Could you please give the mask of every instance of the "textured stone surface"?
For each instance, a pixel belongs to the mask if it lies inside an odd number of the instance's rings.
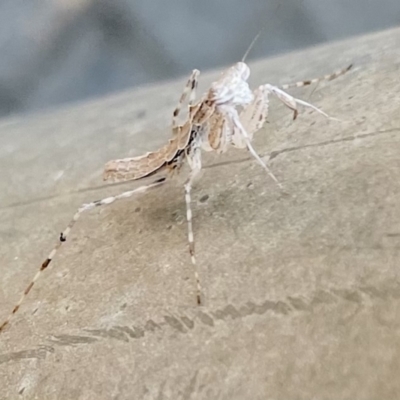
[[[310,100],[343,121],[329,121],[307,110],[293,123],[290,113],[273,100],[270,123],[256,136],[255,145],[262,155],[271,154],[271,168],[284,184],[287,195],[282,194],[259,166],[244,152],[232,152],[221,158],[206,155],[204,175],[194,189],[194,217],[199,269],[206,301],[204,307],[196,307],[192,268],[187,251],[184,198],[179,181],[148,193],[84,215],[48,271],[37,285],[8,330],[0,338],[0,398],[53,399],[312,399],[395,399],[399,394],[400,326],[400,223],[399,52],[400,30],[394,30],[252,64],[252,85],[268,82],[276,83],[317,76],[354,62],[354,70],[336,81],[319,85]],[[0,241],[0,316],[6,316],[79,204],[119,192],[137,183],[106,187],[100,180],[103,163],[114,157],[138,154],[162,144],[168,136],[168,121],[186,78],[178,82],[121,95],[53,113],[3,121],[0,130]],[[302,90],[295,93],[308,100],[312,90]],[[204,76],[204,85],[216,75]]]

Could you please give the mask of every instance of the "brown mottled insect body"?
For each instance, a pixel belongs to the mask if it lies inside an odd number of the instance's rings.
[[[197,303],[201,304],[201,287],[196,265],[194,237],[192,224],[191,193],[193,183],[202,168],[201,151],[225,152],[232,146],[241,149],[247,149],[275,182],[281,187],[278,180],[255,150],[251,143],[253,136],[264,124],[268,116],[270,94],[276,97],[294,112],[294,120],[297,116],[299,105],[308,107],[326,116],[324,112],[313,105],[289,95],[284,90],[294,87],[304,86],[324,80],[331,80],[347,72],[352,66],[323,77],[278,87],[268,84],[263,84],[253,91],[249,87],[247,80],[250,74],[250,68],[243,62],[238,62],[223,73],[219,79],[211,84],[210,88],[199,100],[195,101],[199,70],[194,70],[186,84],[172,118],[172,136],[168,143],[158,150],[140,156],[109,161],[105,166],[103,179],[118,182],[140,179],[164,172],[170,176],[181,168],[186,160],[191,171],[184,185],[189,249],[197,287]],[[36,274],[7,318],[0,326],[0,333],[7,326],[42,273],[49,265],[82,213],[99,206],[108,205],[118,200],[130,197],[161,185],[165,182],[166,178],[162,177],[151,184],[110,197],[81,205],[61,235],[56,245],[42,264]],[[177,121],[182,105],[189,94],[188,115],[183,124],[179,125]]]

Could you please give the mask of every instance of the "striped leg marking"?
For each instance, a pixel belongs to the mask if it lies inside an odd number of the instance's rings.
[[[127,191],[115,196],[92,202],[87,204],[83,204],[77,211],[65,229],[60,235],[57,243],[46,259],[44,261],[35,275],[8,316],[0,326],[0,333],[5,330],[6,327],[17,312],[34,285],[37,281],[42,273],[50,264],[61,246],[66,240],[73,227],[83,212],[88,211],[96,207],[110,204],[118,200],[131,197],[136,194],[145,192],[150,189],[162,185],[166,178],[161,178],[153,183],[145,186],[142,186],[133,190]]]

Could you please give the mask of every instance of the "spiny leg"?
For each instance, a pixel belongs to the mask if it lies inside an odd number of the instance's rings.
[[[264,125],[268,116],[269,104],[268,92],[263,85],[253,91],[254,97],[253,101],[243,108],[239,114],[239,118],[242,125],[247,134],[251,143],[254,133],[257,132]],[[247,145],[241,132],[238,128],[234,126],[232,131],[231,144],[235,147],[241,149],[247,148]]]
[[[247,134],[250,141],[252,140],[253,134],[263,126],[268,116],[269,98],[269,94],[273,94],[289,108],[294,111],[294,119],[296,119],[298,112],[298,104],[311,108],[328,118],[337,120],[335,118],[329,117],[326,113],[308,102],[295,98],[278,87],[268,84],[262,85],[253,92],[254,98],[252,102],[245,107],[243,109],[240,113],[239,118],[242,125]],[[243,148],[248,147],[241,130],[234,126],[232,138],[232,146],[239,148]],[[332,79],[348,71],[351,67],[351,66],[333,74],[306,82],[317,83],[324,79]],[[284,86],[285,88],[290,87],[295,87],[306,86],[299,81],[298,83]]]
[[[189,177],[184,185],[185,189],[186,214],[187,220],[188,232],[188,236],[189,250],[192,264],[194,268],[194,273],[196,282],[197,290],[197,304],[200,305],[202,304],[201,297],[202,290],[196,263],[195,252],[195,247],[192,220],[191,197],[191,193],[192,185],[195,179],[201,170],[201,150],[199,146],[199,142],[197,142],[188,149],[187,150],[187,155],[188,163],[191,169]]]
[[[321,77],[297,82],[283,85],[278,87],[271,85],[264,85],[271,93],[275,95],[285,104],[294,111],[294,115],[293,119],[296,119],[298,112],[297,108],[296,103],[311,108],[325,116],[330,119],[339,120],[329,116],[321,110],[311,104],[291,96],[283,91],[288,89],[297,87],[298,88],[306,86],[324,81],[330,81],[337,78],[342,75],[346,73],[351,69],[353,65],[351,64],[347,67],[330,74],[325,75]]]
[[[309,80],[300,81],[293,83],[285,84],[279,87],[280,89],[285,90],[292,88],[298,88],[306,86],[324,81],[330,81],[346,73],[351,69],[353,65],[351,63],[349,66],[340,70],[336,71],[333,73],[322,76],[323,77],[316,78]]]
[[[48,256],[41,265],[39,269],[21,296],[19,301],[14,307],[8,316],[0,326],[0,333],[5,330],[6,327],[17,312],[34,285],[39,278],[41,274],[49,265],[55,256],[60,247],[66,240],[71,230],[83,212],[87,211],[99,206],[107,205],[124,198],[128,198],[136,194],[144,192],[152,188],[162,185],[166,178],[161,178],[151,184],[137,188],[133,190],[127,191],[115,196],[106,198],[82,205],[77,211],[63,232],[59,235],[59,240]]]
[[[239,116],[240,121],[251,142],[254,133],[260,129],[264,124],[268,116],[269,100],[269,94],[273,94],[289,108],[294,112],[294,119],[296,119],[298,114],[298,104],[311,108],[321,114],[328,118],[337,120],[335,118],[331,117],[315,106],[309,103],[294,97],[277,87],[269,84],[265,84],[256,89],[253,93],[254,97],[253,101],[245,107],[244,107]],[[248,145],[241,139],[245,139],[238,128],[234,129],[232,143],[236,148],[243,148]]]
[[[173,130],[178,125],[177,120],[177,118],[180,112],[182,105],[186,98],[188,94],[189,93],[190,93],[189,100],[189,106],[192,105],[196,95],[196,90],[198,79],[200,72],[199,70],[195,69],[192,73],[187,82],[179,100],[178,104],[173,113],[172,126]]]
[[[329,118],[329,116],[321,110],[311,104],[295,98],[282,90],[272,85],[267,84],[261,86],[254,91],[254,100],[244,108],[238,116],[236,109],[227,109],[231,116],[233,124],[233,133],[231,142],[234,147],[241,148],[247,147],[251,153],[263,167],[277,184],[281,189],[282,187],[268,167],[257,154],[251,144],[253,134],[262,127],[265,122],[268,115],[269,101],[269,93],[273,94],[279,98],[285,105],[294,111],[294,119],[297,117],[298,111],[297,105],[300,104],[311,108],[321,113]]]
[[[282,185],[269,168],[257,153],[253,147],[251,143],[250,138],[248,134],[244,128],[241,122],[238,114],[235,108],[230,107],[225,109],[227,113],[230,117],[235,128],[237,128],[242,135],[248,149],[253,156],[265,170],[268,174],[275,182],[281,190],[284,189]]]
[[[309,103],[302,100],[296,98],[290,95],[281,89],[275,86],[268,84],[264,85],[266,90],[270,93],[274,95],[281,101],[289,108],[294,111],[293,119],[296,119],[298,115],[298,109],[297,105],[299,104],[312,109],[323,115],[327,118],[336,120],[336,118],[331,117],[323,111],[317,107]]]

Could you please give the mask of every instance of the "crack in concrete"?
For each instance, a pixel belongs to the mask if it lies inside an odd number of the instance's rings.
[[[400,282],[390,280],[377,287],[364,285],[347,288],[341,288],[321,289],[317,290],[309,296],[288,296],[284,299],[266,300],[261,303],[255,303],[251,301],[236,306],[229,304],[220,309],[210,310],[192,310],[180,315],[164,315],[162,320],[157,323],[152,319],[146,321],[144,325],[128,326],[122,326],[118,325],[102,329],[82,328],[86,335],[71,335],[67,334],[53,335],[47,340],[52,345],[42,344],[38,348],[8,353],[0,354],[0,364],[8,362],[34,358],[39,359],[45,359],[48,353],[54,353],[57,346],[68,346],[73,347],[94,344],[101,340],[115,340],[127,343],[133,340],[139,340],[150,334],[158,334],[165,335],[172,330],[180,334],[186,334],[200,324],[213,331],[218,328],[220,321],[226,323],[252,316],[261,316],[267,313],[282,318],[290,317],[295,313],[303,313],[314,312],[314,308],[323,305],[334,307],[341,301],[359,306],[353,313],[358,313],[366,306],[370,305],[373,300],[385,300],[400,299]]]
[[[43,346],[43,345],[37,348],[9,353],[1,354],[0,357],[0,365],[9,361],[14,361],[26,359],[45,359],[48,353],[54,353],[55,349],[52,347],[47,345]]]
[[[353,141],[381,135],[382,134],[391,133],[400,130],[400,128],[394,128],[381,131],[377,131],[364,134],[354,135],[338,139],[329,140],[322,142],[308,144],[300,146],[296,146],[287,148],[280,150],[270,152],[270,160],[271,160],[282,154],[287,152],[291,152],[308,148],[318,147],[322,147],[332,145],[339,143]]]
[[[348,142],[352,141],[394,132],[400,131],[400,128],[393,128],[385,130],[377,131],[364,134],[355,135],[349,136],[343,138],[330,140],[321,142],[313,143],[303,145],[290,147],[279,150],[273,151],[270,153],[259,154],[263,158],[269,156],[269,161],[275,158],[284,153],[288,152],[292,152],[309,148],[318,147],[322,147],[339,143],[344,142]],[[203,169],[208,169],[223,166],[236,164],[240,164],[244,162],[254,160],[253,156],[240,159],[220,162],[208,166],[204,166]]]
[[[390,129],[377,131],[364,134],[354,135],[338,139],[290,147],[279,150],[273,151],[271,153],[259,154],[263,158],[269,156],[269,161],[284,153],[291,152],[316,147],[320,147],[337,144],[338,143],[352,141],[394,132],[399,131],[400,128],[392,128]],[[131,184],[136,181],[132,181],[130,182],[123,182],[99,185],[94,187],[89,187],[56,195],[52,195],[34,198],[28,201],[22,201],[9,204],[0,208],[0,211],[12,208],[29,205],[52,199],[61,198],[77,194],[95,191],[111,187],[117,187]],[[252,156],[235,160],[221,162],[203,166],[203,169],[210,169],[217,168],[221,166],[240,164],[254,159]],[[130,189],[133,186],[129,186]]]

